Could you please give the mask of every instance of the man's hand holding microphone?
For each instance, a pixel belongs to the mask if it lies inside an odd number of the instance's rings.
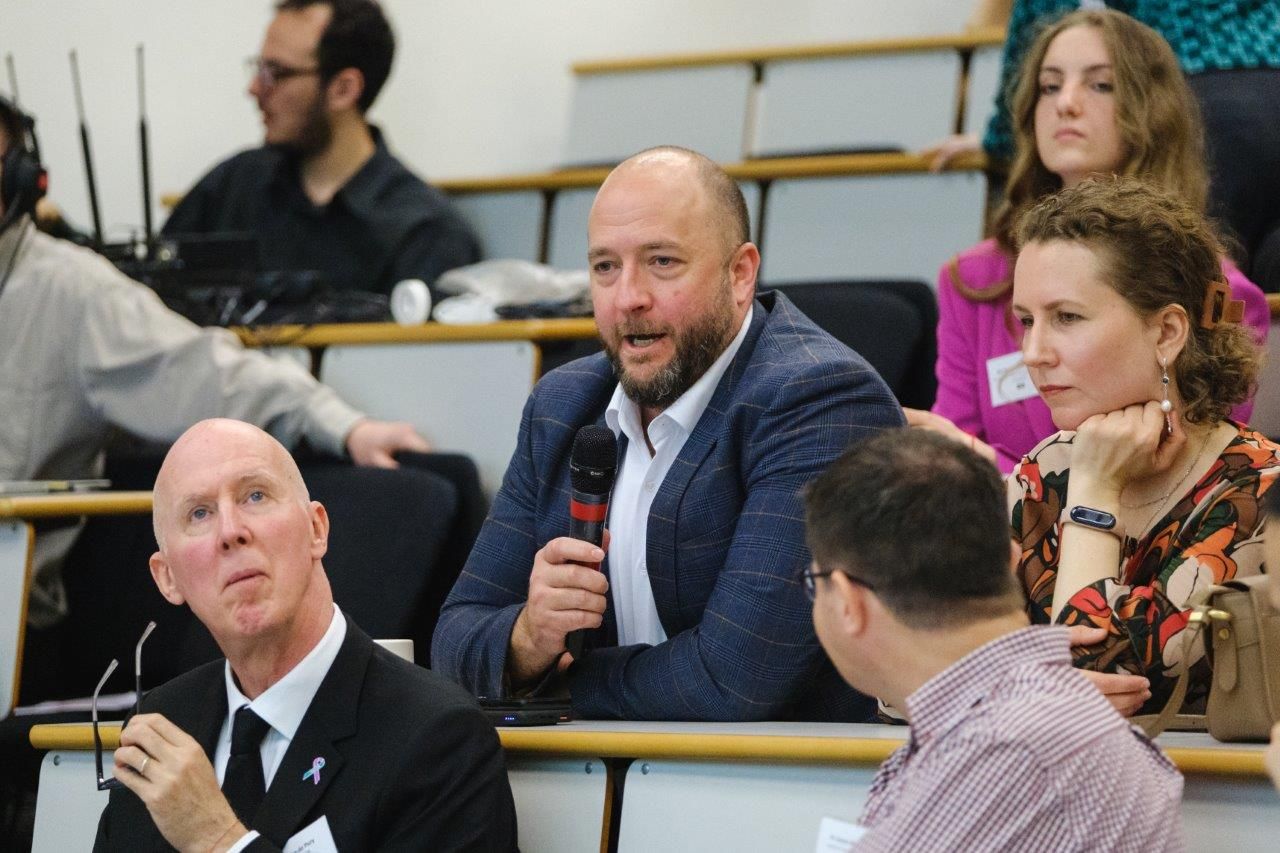
[[[610,542],[605,527],[610,496],[616,472],[617,442],[612,430],[600,425],[589,425],[577,430],[570,458],[570,535],[551,540],[536,553],[530,578],[527,603],[515,622],[510,642],[507,671],[513,687],[525,687],[544,676],[558,662],[562,670],[581,655],[584,632],[601,626],[607,602],[608,581],[598,569]]]

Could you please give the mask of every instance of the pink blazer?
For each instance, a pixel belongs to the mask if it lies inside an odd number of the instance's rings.
[[[992,407],[986,363],[989,359],[1019,350],[1007,297],[990,303],[975,303],[963,297],[953,286],[949,263],[941,269],[938,282],[939,320],[937,331],[938,358],[936,369],[938,388],[933,411],[953,421],[958,427],[995,447],[1000,469],[1006,473],[1040,441],[1057,431],[1048,408],[1039,397]],[[987,239],[957,256],[961,280],[971,289],[983,289],[1005,281],[1010,273],[1008,257],[997,248],[995,239]],[[1271,318],[1264,293],[1227,260],[1222,264],[1234,298],[1245,301],[1244,323],[1252,329],[1259,345],[1265,345]],[[1252,398],[1234,409],[1231,416],[1246,424],[1253,406]]]

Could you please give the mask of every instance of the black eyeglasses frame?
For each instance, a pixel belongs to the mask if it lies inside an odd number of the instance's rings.
[[[265,60],[260,57],[248,57],[245,62],[251,79],[255,79],[260,82],[264,90],[269,90],[290,79],[297,77],[323,74],[321,68],[317,66],[307,68],[284,65],[272,60]]]
[[[818,569],[814,564],[810,564],[800,572],[801,584],[809,601],[812,602],[816,600],[816,580],[820,578],[826,578],[838,573],[843,575],[851,582],[873,592],[877,589],[874,585],[839,569]]]

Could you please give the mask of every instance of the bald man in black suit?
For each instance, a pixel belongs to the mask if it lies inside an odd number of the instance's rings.
[[[159,548],[150,567],[161,593],[174,605],[187,604],[211,632],[226,656],[155,689],[125,728],[114,761],[119,782],[100,821],[95,850],[279,851],[290,841],[331,838],[338,850],[513,850],[516,844],[514,809],[497,735],[468,695],[454,685],[379,648],[336,608],[321,561],[327,547],[328,519],[322,505],[309,499],[297,468],[283,446],[254,426],[219,419],[195,425],[174,445],[156,481],[154,520]]]

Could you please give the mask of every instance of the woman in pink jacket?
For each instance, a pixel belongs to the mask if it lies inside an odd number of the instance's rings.
[[[1200,210],[1205,208],[1208,186],[1198,108],[1170,47],[1156,32],[1122,13],[1106,10],[1083,10],[1068,15],[1041,33],[1028,53],[1011,100],[1016,152],[1010,169],[1007,196],[995,217],[993,237],[959,254],[943,267],[939,276],[938,389],[932,412],[907,410],[909,423],[951,434],[988,456],[1006,473],[1041,440],[1056,431],[1047,408],[1037,394],[1020,356],[1020,334],[1010,312],[1013,232],[1020,215],[1046,195],[1094,176],[1112,174],[1131,175],[1179,194]],[[1244,322],[1264,344],[1270,319],[1263,292],[1224,258],[1223,265],[1234,298],[1245,302]],[[1231,412],[1235,420],[1246,421],[1253,406],[1250,400]]]

